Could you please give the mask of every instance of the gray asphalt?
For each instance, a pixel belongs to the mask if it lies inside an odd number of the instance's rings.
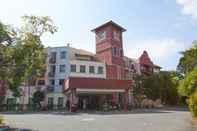
[[[73,114],[61,112],[51,112],[28,114],[3,114],[5,117],[7,122],[11,125],[15,127],[26,128],[42,131],[197,131],[197,129],[192,128],[190,120],[191,120],[191,116],[189,112],[184,110],[169,110],[154,109],[150,110],[136,110],[129,112],[125,113],[121,112],[105,113],[99,112],[79,113]]]

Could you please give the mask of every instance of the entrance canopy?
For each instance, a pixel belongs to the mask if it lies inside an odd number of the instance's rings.
[[[69,79],[65,81],[65,87],[64,85],[65,92],[68,92],[74,89],[76,92],[85,93],[96,93],[94,92],[101,93],[105,93],[120,92],[124,92],[132,87],[132,81],[130,80],[115,80],[107,79],[89,78],[69,78]]]

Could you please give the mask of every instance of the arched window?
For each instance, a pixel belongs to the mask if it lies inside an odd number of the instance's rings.
[[[112,55],[115,56],[117,55],[117,49],[118,48],[114,47],[112,49]]]

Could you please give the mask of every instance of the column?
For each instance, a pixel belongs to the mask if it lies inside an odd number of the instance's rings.
[[[129,89],[126,89],[124,95],[124,111],[128,111],[128,104],[129,94],[127,93],[129,93],[128,90]]]
[[[76,101],[76,90],[74,89],[71,91],[71,94],[70,94],[70,112],[73,112],[75,110],[74,108],[77,108],[75,107],[76,105],[75,105],[76,103],[75,102]],[[73,110],[74,109],[74,110]]]

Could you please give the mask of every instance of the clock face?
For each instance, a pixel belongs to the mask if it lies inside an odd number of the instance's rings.
[[[104,31],[102,31],[98,33],[97,36],[100,40],[104,40],[106,37],[106,32]]]
[[[120,32],[116,31],[114,31],[113,34],[114,39],[120,41]]]

